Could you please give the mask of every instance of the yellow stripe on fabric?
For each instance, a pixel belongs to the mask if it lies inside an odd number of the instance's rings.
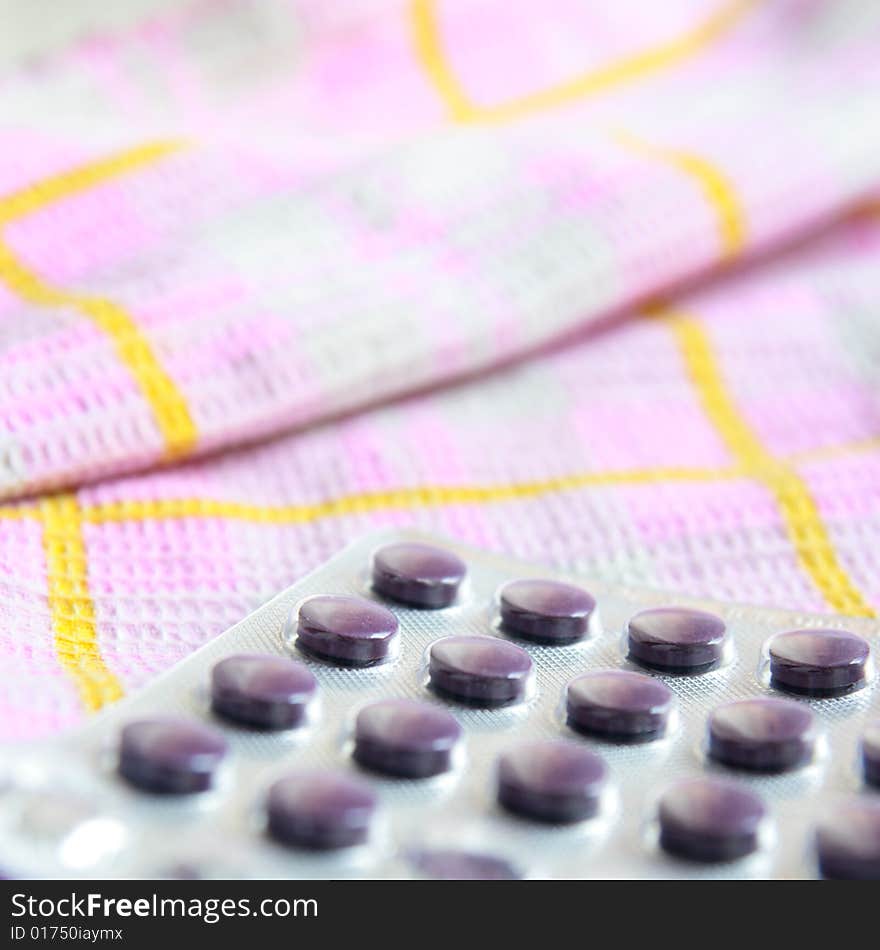
[[[110,180],[130,173],[164,158],[186,147],[185,143],[178,141],[160,141],[145,144],[108,156],[103,157],[55,175],[0,198],[0,226],[36,212],[61,200],[89,190]]]
[[[750,476],[746,468],[698,468],[670,466],[666,468],[626,470],[571,474],[550,480],[491,486],[451,486],[417,487],[356,495],[314,504],[294,506],[251,505],[228,501],[194,498],[147,501],[123,501],[82,506],[83,520],[92,523],[136,521],[158,518],[215,517],[268,522],[318,520],[324,510],[329,517],[358,510],[379,510],[402,501],[405,506],[416,507],[420,499],[428,499],[433,504],[473,503],[512,500],[585,487],[625,484],[723,480]],[[880,449],[880,438],[869,438],[797,452],[783,457],[789,464],[838,457]],[[38,519],[41,511],[35,505],[0,505],[0,519],[13,520]]]
[[[447,64],[439,38],[440,34],[439,26],[436,19],[433,0],[413,0],[410,9],[411,28],[417,56],[426,72],[439,92],[448,109],[452,119],[459,122],[473,121],[475,110],[461,85]]]
[[[863,439],[855,440],[837,445],[823,446],[811,449],[802,450],[787,457],[791,462],[801,462],[820,461],[873,452],[880,449],[880,437],[868,437]]]
[[[0,506],[0,520],[22,520],[39,518],[39,509],[34,506],[22,506],[10,505],[8,506]]]
[[[619,131],[614,133],[615,140],[624,147],[638,154],[657,159],[682,172],[696,183],[715,216],[719,238],[725,259],[730,260],[740,252],[745,244],[747,231],[745,213],[733,184],[717,165],[701,156],[687,151],[654,145],[627,132]]]
[[[90,523],[120,522],[197,517],[204,518],[225,518],[277,524],[303,523],[325,518],[368,513],[373,511],[432,507],[463,504],[501,503],[587,487],[684,481],[711,481],[742,476],[743,472],[735,468],[722,469],[679,468],[665,468],[612,472],[584,473],[519,483],[479,486],[430,486],[362,493],[310,504],[288,505],[257,505],[228,501],[191,498],[110,502],[84,507],[83,518]]]
[[[482,106],[470,100],[448,64],[443,48],[435,10],[435,0],[412,0],[411,21],[415,48],[419,61],[456,121],[473,123],[508,121],[601,93],[671,67],[701,52],[729,31],[748,10],[757,4],[760,0],[730,0],[693,28],[682,35],[643,51],[634,53],[566,82],[495,106]]]
[[[162,366],[152,346],[135,321],[123,307],[105,298],[52,286],[20,260],[6,241],[0,239],[0,281],[24,300],[36,306],[68,308],[81,314],[110,338],[118,357],[133,377],[150,408],[163,438],[166,458],[176,458],[188,453],[198,440],[197,428],[182,393]],[[131,172],[163,158],[182,148],[184,144],[175,142],[161,142],[143,145],[93,162],[60,174],[0,199],[0,225],[6,224],[114,178]]]
[[[40,503],[39,510],[43,526],[43,544],[46,561],[48,599],[52,617],[55,649],[64,668],[72,678],[86,708],[93,711],[122,697],[123,693],[120,683],[104,662],[98,647],[94,605],[89,591],[87,559],[82,529],[82,513],[75,495],[51,496]]]
[[[697,390],[706,413],[738,464],[764,483],[772,492],[779,506],[786,531],[800,565],[833,609],[841,613],[858,616],[876,616],[875,612],[850,579],[838,558],[816,503],[807,484],[791,465],[772,456],[762,445],[748,423],[739,412],[723,380],[723,374],[714,354],[707,334],[699,322],[686,314],[658,307],[652,313],[665,321],[673,333],[689,374]]]
[[[123,307],[105,298],[56,288],[44,282],[42,278],[19,261],[9,246],[0,239],[0,280],[22,299],[36,306],[69,308],[83,315],[110,338],[117,356],[131,374],[150,407],[165,444],[166,458],[175,458],[190,452],[197,439],[197,429],[188,408],[185,398],[169,375],[164,370],[151,345],[133,319]]]

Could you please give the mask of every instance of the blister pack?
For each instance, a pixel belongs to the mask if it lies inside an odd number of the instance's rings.
[[[0,785],[0,864],[8,875],[62,877],[349,878],[787,878],[880,876],[880,701],[874,665],[879,629],[874,621],[768,610],[596,583],[407,530],[368,535],[129,698],[102,712],[74,735],[4,751]]]

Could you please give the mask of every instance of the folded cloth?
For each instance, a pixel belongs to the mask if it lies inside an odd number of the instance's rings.
[[[791,607],[870,615],[880,601],[878,469],[880,328],[880,9],[874,3],[723,0],[646,5],[430,0],[400,3],[213,0],[144,14],[142,0],[130,22],[106,29],[84,20],[63,44],[6,60],[0,76],[0,413],[0,700],[0,734],[20,739],[65,727],[175,662],[357,534],[377,524],[412,523],[608,578]]]

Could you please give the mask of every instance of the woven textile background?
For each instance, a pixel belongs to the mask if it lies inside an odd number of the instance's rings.
[[[474,0],[208,0],[140,2],[104,21],[100,5],[84,4],[76,20],[0,49],[0,737],[20,739],[62,729],[165,669],[356,536],[376,525],[419,524],[482,545],[624,581],[784,606],[872,616],[880,601],[880,6],[873,0],[680,0],[615,2]]]

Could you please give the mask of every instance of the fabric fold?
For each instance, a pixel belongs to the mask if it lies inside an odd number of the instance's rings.
[[[874,617],[880,605],[880,388],[880,114],[880,8],[871,0],[680,0],[662,5],[502,0],[200,0],[175,6],[156,0],[155,13],[56,31],[38,57],[29,49],[0,68],[0,737],[21,740],[60,730],[144,684],[358,535],[379,526],[408,524],[608,581],[804,610]]]
[[[15,158],[4,179],[24,181],[0,198],[0,320],[4,329],[0,366],[0,489],[7,497],[70,486],[270,435],[523,356],[537,347],[678,282],[802,232],[867,196],[878,184],[880,69],[864,31],[833,36],[821,57],[805,24],[802,37],[779,34],[742,67],[729,43],[688,63],[644,94],[629,86],[608,96],[618,104],[611,123],[607,100],[577,99],[549,112],[534,111],[489,124],[428,125],[386,147],[327,148],[323,163],[296,157],[293,131],[272,147],[275,127],[230,148],[227,129],[206,125],[201,140],[169,119],[159,140],[119,139],[118,121],[95,121],[92,147],[57,133],[12,137],[4,154]],[[700,103],[682,111],[681,85],[699,79]],[[27,81],[34,87],[51,103],[54,78]],[[792,90],[810,90],[810,103],[792,102]],[[401,71],[401,82],[425,82],[423,75]],[[32,181],[28,165],[52,171]],[[853,83],[872,93],[850,96]]]

